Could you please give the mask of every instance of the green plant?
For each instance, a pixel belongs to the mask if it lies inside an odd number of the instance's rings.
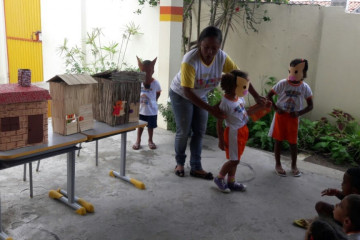
[[[140,6],[144,6],[146,2],[147,3],[148,3],[149,6],[153,7],[157,6],[160,2],[160,0],[138,0],[139,7]],[[141,14],[142,12],[142,7],[141,9],[139,8],[133,13],[137,14]]]
[[[84,73],[93,74],[109,70],[122,70],[123,67],[134,69],[125,62],[124,59],[129,41],[132,36],[141,34],[139,31],[140,27],[131,22],[125,26],[125,30],[122,36],[122,40],[121,45],[115,42],[111,42],[107,45],[103,45],[101,37],[103,36],[101,29],[97,28],[93,29],[91,33],[87,33],[87,37],[84,42],[92,56],[87,56],[86,52],[77,46],[71,47],[68,46],[68,41],[65,37],[63,44],[58,48],[60,56],[64,56],[65,60],[66,72],[73,74],[79,74]],[[118,55],[118,60],[115,62],[116,55]]]
[[[208,101],[209,105],[213,106],[219,103],[223,94],[221,90],[219,88],[215,88],[215,89],[208,93]],[[215,117],[210,114],[209,113],[208,118],[207,125],[206,134],[212,136],[217,137],[217,132],[216,128],[217,120]]]
[[[335,124],[331,124],[326,118],[322,118],[321,120],[317,122],[314,128],[315,138],[314,145],[310,148],[317,152],[329,157],[337,164],[344,164],[348,163],[357,167],[360,163],[360,136],[359,132],[360,126],[351,115],[343,111],[338,109],[334,109],[329,115],[335,119]]]
[[[160,104],[158,105],[159,111],[164,118],[167,124],[167,130],[171,130],[172,132],[176,132],[176,124],[174,116],[172,109],[171,103],[169,100],[166,104],[166,106],[162,104]]]

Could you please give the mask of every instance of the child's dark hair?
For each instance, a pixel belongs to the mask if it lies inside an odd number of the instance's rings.
[[[312,235],[312,239],[317,240],[338,240],[347,239],[346,235],[342,231],[341,227],[332,222],[332,220],[328,219],[316,219],[310,226],[310,234]]]
[[[350,183],[352,187],[356,189],[360,194],[360,167],[355,167],[347,169],[346,174],[348,174],[350,177]]]
[[[351,194],[346,197],[347,203],[347,208],[346,210],[347,214],[351,221],[352,227],[352,231],[360,231],[360,195],[355,194]]]
[[[153,61],[147,60],[143,60],[145,61],[142,61],[143,66],[147,66],[153,63],[151,62]]]
[[[248,78],[248,74],[245,72],[238,70],[234,70],[230,73],[224,74],[222,77],[220,85],[223,90],[224,90],[225,94],[232,94],[234,93],[236,88],[237,88],[237,77],[245,78],[246,79]]]
[[[216,37],[220,44],[221,42],[222,44],[222,33],[220,29],[214,26],[209,26],[204,29],[203,29],[198,38],[197,45],[199,47],[201,42],[206,38],[211,37]]]
[[[290,62],[290,67],[294,67],[299,64],[304,62],[305,64],[305,66],[303,70],[303,78],[306,78],[307,76],[308,65],[308,61],[305,59],[295,59]]]

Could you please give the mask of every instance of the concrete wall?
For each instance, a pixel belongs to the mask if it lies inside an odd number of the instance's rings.
[[[326,8],[324,14],[321,43],[319,47],[319,53],[315,89],[315,110],[312,116],[318,118],[325,115],[330,112],[333,108],[339,108],[353,115],[359,120],[360,118],[360,97],[360,79],[359,75],[360,59],[360,14],[346,14],[338,8]]]
[[[267,4],[260,7],[259,12],[267,11],[272,20],[258,26],[259,33],[250,32],[246,33],[240,24],[235,31],[231,31],[226,41],[225,51],[230,55],[240,68],[249,72],[252,83],[259,92],[263,92],[264,84],[268,77],[275,77],[279,80],[286,77],[289,63],[294,58],[299,57],[309,59],[309,68],[307,81],[313,89],[315,109],[307,116],[313,119],[317,119],[328,114],[334,108],[339,108],[351,114],[360,120],[360,111],[358,111],[360,87],[357,70],[360,60],[360,14],[345,14],[342,7],[327,7]],[[135,25],[139,25],[142,35],[135,36],[130,40],[125,60],[132,66],[137,66],[135,55],[145,59],[152,59],[160,56],[166,41],[160,41],[160,32],[159,7],[144,6],[141,16],[133,13],[138,7],[137,1],[105,0],[101,1],[93,0],[41,0],[42,33],[43,37],[44,80],[65,72],[64,59],[58,53],[58,48],[63,43],[65,36],[69,41],[69,46],[84,46],[81,41],[93,28],[102,28],[104,35],[104,44],[112,41],[120,42],[125,25],[133,21]],[[5,29],[3,6],[3,0],[0,0],[0,83],[8,83]],[[154,77],[159,78],[159,63],[169,61],[170,70],[163,76],[174,76],[180,66],[178,55],[169,59],[159,59],[155,67]],[[202,28],[207,27],[209,16],[209,1],[203,1],[201,21]],[[161,77],[160,82],[163,87],[163,93],[160,102],[165,104],[170,78]],[[172,29],[170,41],[181,37],[180,29]],[[193,20],[193,36],[196,36],[196,18],[197,12],[195,8]]]
[[[351,114],[360,119],[359,105],[360,101],[357,96],[360,92],[360,87],[357,69],[360,61],[360,14],[346,14],[342,7],[322,7],[311,5],[287,5],[265,4],[259,10],[259,14],[266,10],[272,21],[261,23],[258,27],[259,32],[255,33],[251,31],[245,32],[240,24],[235,31],[231,31],[228,36],[224,50],[228,53],[238,66],[249,73],[251,80],[258,92],[262,92],[265,87],[264,83],[268,77],[275,77],[279,80],[287,77],[288,67],[291,60],[295,58],[306,58],[309,62],[308,77],[304,80],[309,83],[314,93],[314,110],[306,116],[315,120],[327,115],[334,108],[339,108]],[[201,24],[203,28],[208,24],[209,8],[203,3],[202,8]],[[196,22],[194,22],[193,28],[196,35]],[[253,98],[249,99],[253,104]]]

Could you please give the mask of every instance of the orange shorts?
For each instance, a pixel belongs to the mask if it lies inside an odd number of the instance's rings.
[[[237,134],[235,129],[233,133],[232,133],[229,128],[227,126],[224,132],[224,140],[225,144],[226,158],[230,160],[240,160],[240,158],[244,151],[246,143],[248,139],[249,131],[247,125],[244,125],[244,126],[238,129],[237,130]],[[233,136],[230,134],[236,134],[236,136]]]
[[[275,119],[273,131],[272,136],[275,140],[281,141],[286,140],[291,144],[297,144],[298,130],[299,119],[291,117],[289,113],[285,113],[281,114],[275,113]]]

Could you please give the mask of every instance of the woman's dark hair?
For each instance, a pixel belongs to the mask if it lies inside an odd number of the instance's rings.
[[[294,67],[299,64],[305,62],[305,66],[303,70],[303,78],[306,78],[307,76],[308,65],[308,61],[305,59],[295,59],[290,62],[290,67]]]
[[[202,30],[202,31],[199,36],[197,43],[198,48],[199,47],[201,42],[206,38],[211,37],[216,37],[220,44],[221,42],[222,44],[222,33],[220,29],[214,26],[209,26]]]
[[[346,209],[347,214],[351,221],[352,227],[353,227],[352,231],[359,231],[360,229],[360,195],[355,194],[351,194],[346,197],[347,203],[347,211]]]
[[[347,169],[346,174],[349,175],[350,179],[350,182],[352,187],[357,189],[360,194],[360,167],[355,167]]]
[[[226,94],[232,94],[234,93],[237,86],[237,77],[239,77],[247,79],[248,75],[247,73],[239,70],[234,70],[230,73],[224,74],[222,77],[220,85]]]

